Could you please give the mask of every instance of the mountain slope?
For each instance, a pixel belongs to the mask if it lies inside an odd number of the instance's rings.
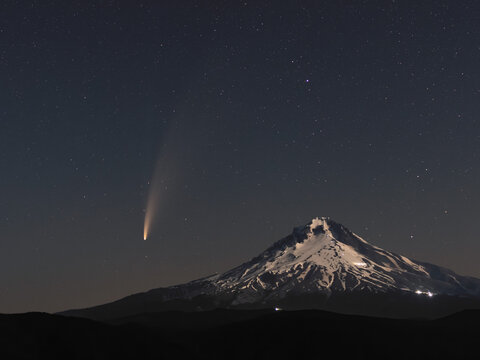
[[[219,307],[255,307],[260,308],[293,297],[299,297],[311,295],[329,297],[341,295],[350,296],[361,294],[392,294],[425,298],[438,296],[471,297],[475,298],[480,297],[480,280],[459,275],[450,270],[431,264],[415,261],[372,245],[340,224],[328,218],[316,218],[304,226],[295,228],[291,234],[277,242],[253,259],[227,272],[179,285],[151,290],[145,293],[133,295],[112,303],[88,309],[66,312],[66,314],[98,318],[98,313],[104,318],[132,315],[143,312],[153,312],[163,310],[185,310],[208,309]],[[302,308],[301,302],[296,308]]]

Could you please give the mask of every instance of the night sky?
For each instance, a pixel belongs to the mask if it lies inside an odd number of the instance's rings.
[[[463,274],[480,277],[478,221],[480,209],[480,4],[475,1],[320,1],[305,2],[165,1],[42,1],[1,1],[0,15],[0,312],[56,311],[99,304],[137,292],[187,281],[238,266],[315,216],[329,216],[377,246],[417,259],[443,265]],[[148,241],[143,241],[143,224],[149,189],[158,163],[159,206]]]

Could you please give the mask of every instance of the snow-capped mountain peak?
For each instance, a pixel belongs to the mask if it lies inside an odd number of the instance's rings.
[[[427,294],[448,293],[480,293],[480,282],[475,282],[472,290],[469,279],[458,275],[447,269],[443,269],[434,265],[414,261],[372,245],[340,224],[326,217],[315,218],[304,226],[295,228],[291,234],[277,242],[258,256],[243,264],[212,279],[216,294],[228,292],[236,295],[236,303],[256,301],[263,297],[281,297],[287,294],[298,293],[368,290],[377,292],[398,291]]]
[[[372,245],[340,224],[327,217],[313,218],[308,224],[295,228],[291,234],[278,241],[254,258],[222,274],[217,274],[183,284],[151,290],[145,293],[133,295],[113,303],[72,313],[77,314],[92,314],[101,313],[131,314],[148,309],[154,311],[163,304],[169,304],[178,300],[187,301],[207,298],[216,306],[227,307],[241,305],[260,307],[288,299],[301,299],[305,295],[341,295],[347,295],[356,292],[379,293],[429,298],[439,294],[480,298],[480,279],[458,275],[452,271],[438,266],[413,260]]]

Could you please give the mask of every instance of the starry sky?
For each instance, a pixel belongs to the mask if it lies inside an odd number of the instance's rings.
[[[176,284],[228,269],[246,261],[315,216],[329,216],[376,245],[416,259],[443,265],[460,273],[480,277],[478,221],[480,210],[480,122],[480,3],[471,1],[102,1],[1,1],[0,15],[0,312],[56,311],[99,304],[140,291]],[[143,242],[143,224],[148,193],[156,165],[161,183],[158,210],[149,239]]]

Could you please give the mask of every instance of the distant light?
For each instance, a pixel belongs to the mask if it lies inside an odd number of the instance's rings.
[[[278,307],[275,307],[274,310],[277,311],[281,311],[282,309]]]

